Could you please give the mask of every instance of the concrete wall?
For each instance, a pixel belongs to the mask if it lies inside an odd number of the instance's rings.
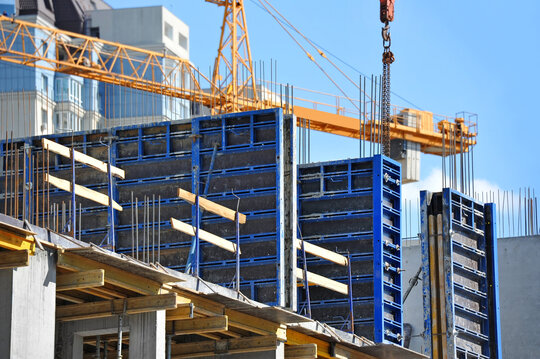
[[[100,38],[107,40],[144,48],[149,50],[161,52],[167,50],[176,56],[189,59],[189,27],[168,10],[161,6],[153,6],[149,7],[130,8],[107,10],[96,10],[91,13],[92,23],[91,27],[99,27]],[[171,26],[170,33],[166,32],[167,25]],[[184,39],[188,39],[186,44],[180,44]]]
[[[56,270],[54,254],[48,251],[37,250],[35,256],[31,256],[29,266],[12,269],[0,269],[0,358],[22,359],[27,358],[54,358],[55,303],[56,293]]]
[[[533,359],[538,357],[537,349],[540,344],[540,335],[537,334],[540,321],[540,268],[537,264],[537,253],[540,253],[540,236],[534,237],[524,237],[502,238],[498,240],[499,278],[500,307],[503,357],[508,358]],[[422,282],[417,285],[412,291],[404,305],[404,322],[409,323],[413,326],[411,343],[410,348],[421,353],[423,349],[423,340],[422,335],[423,327]],[[408,286],[409,279],[414,276],[421,263],[420,244],[414,244],[403,248],[404,286]]]

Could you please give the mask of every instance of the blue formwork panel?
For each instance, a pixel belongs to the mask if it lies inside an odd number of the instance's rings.
[[[299,228],[298,237],[314,244],[342,254],[350,254],[352,266],[352,280],[355,333],[378,342],[401,344],[403,332],[402,313],[401,244],[401,172],[399,163],[382,156],[376,156],[371,158],[354,159],[302,165],[298,166],[298,218]],[[310,287],[312,318],[346,330],[350,310],[347,296],[319,287]],[[346,268],[319,258],[307,256],[308,271],[333,279],[346,284],[348,279]],[[298,291],[298,306],[300,312],[307,307],[305,290],[301,287]],[[299,260],[298,267],[302,268],[303,262]]]
[[[468,358],[501,359],[501,345],[498,288],[496,216],[494,204],[485,204],[449,188],[445,188],[441,193],[421,192],[421,212],[422,226],[421,241],[422,247],[425,341],[425,354],[431,357],[435,352],[446,351],[449,358],[470,359]],[[435,277],[440,278],[440,294],[436,294]],[[437,298],[443,303],[436,307]],[[432,338],[442,338],[442,342],[438,342]]]
[[[170,217],[189,223],[193,221],[193,207],[177,197],[178,187],[198,194],[235,210],[240,197],[239,211],[247,215],[247,223],[240,226],[241,254],[241,290],[247,297],[272,305],[284,305],[282,272],[284,232],[282,226],[284,219],[283,160],[283,116],[280,108],[258,111],[196,118],[189,122],[166,122],[112,128],[108,130],[83,132],[45,137],[75,149],[103,161],[108,161],[107,141],[111,140],[111,164],[126,170],[125,180],[114,179],[113,199],[123,206],[122,212],[115,211],[116,250],[121,253],[138,255],[141,260],[147,251],[151,261],[157,261],[159,232],[161,264],[179,270],[184,270],[190,249],[192,238],[170,228]],[[201,240],[201,277],[211,282],[228,286],[232,283],[235,273],[235,255]],[[107,244],[108,208],[78,197],[76,205],[82,204],[82,240],[100,245]],[[201,228],[229,240],[235,241],[235,223],[208,212],[202,212]],[[91,168],[76,164],[77,184],[107,194],[107,176]],[[71,181],[71,160],[50,153],[49,161],[38,158],[40,169],[49,162],[50,174]],[[50,187],[50,205],[63,202],[68,206],[71,197],[69,193]],[[34,154],[41,156],[41,136],[20,140],[19,147],[26,143]],[[47,215],[39,208],[39,219],[47,221]],[[144,195],[152,204],[146,213]],[[48,194],[41,189],[40,196]],[[29,214],[34,219],[35,211]]]

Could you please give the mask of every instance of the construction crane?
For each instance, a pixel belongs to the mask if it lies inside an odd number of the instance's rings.
[[[206,0],[225,8],[221,37],[212,79],[206,76],[187,60],[182,58],[53,28],[0,15],[0,60],[63,73],[167,96],[193,101],[209,108],[213,113],[234,112],[280,107],[289,113],[294,111],[300,127],[309,125],[310,129],[367,141],[380,136],[381,127],[375,119],[344,115],[337,106],[336,113],[294,105],[289,102],[281,103],[276,95],[260,96],[262,89],[257,90],[251,59],[243,0]],[[435,123],[431,112],[408,109],[401,109],[392,115],[389,125],[389,138],[408,141],[420,144],[421,152],[438,155],[467,152],[476,142],[476,132],[460,118],[445,118]],[[403,119],[403,112],[416,116],[416,126],[409,126]],[[238,67],[244,67],[244,82],[238,83]],[[230,69],[228,73],[219,73],[218,67],[223,63]],[[232,55],[228,60],[225,54],[227,46],[231,48]],[[247,57],[241,55],[241,50],[246,52]]]

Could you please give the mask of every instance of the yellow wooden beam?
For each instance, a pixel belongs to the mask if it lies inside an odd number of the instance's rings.
[[[171,309],[176,307],[176,294],[170,293],[160,295],[150,296],[134,297],[123,299],[119,299],[61,306],[57,306],[56,311],[56,319],[60,321],[68,321],[92,318],[106,317],[116,315],[123,313],[125,308],[125,314],[134,314]]]
[[[225,314],[221,316],[218,316],[201,318],[197,318],[180,320],[174,321],[174,335],[183,335],[203,333],[211,333],[227,331],[228,329],[228,318]]]
[[[102,269],[96,269],[87,271],[71,273],[67,274],[58,274],[56,282],[56,291],[63,291],[84,288],[92,288],[97,287],[104,286],[105,271]]]
[[[230,309],[225,309],[225,313],[229,318],[229,326],[255,333],[261,335],[276,335],[280,340],[285,341],[286,339],[286,329],[279,323],[277,323],[251,315],[240,312]]]
[[[177,304],[177,306],[175,309],[169,310],[166,313],[166,320],[169,321],[188,319],[193,318],[193,314],[195,310],[193,304],[189,303],[185,303],[181,304]]]
[[[90,200],[105,206],[109,206],[109,197],[106,195],[77,184],[75,184],[75,193],[76,195]],[[72,185],[69,181],[55,177],[49,174],[45,174],[45,181],[58,188],[68,192],[72,192]],[[119,211],[123,211],[123,209],[118,203],[113,200],[112,202],[113,208]]]
[[[140,294],[151,295],[160,293],[161,284],[157,282],[115,267],[102,263],[74,254],[68,252],[58,253],[57,266],[72,271],[85,271],[97,269],[103,269],[105,272],[105,282],[126,289],[133,291]]]
[[[35,233],[4,223],[0,223],[0,247],[11,250],[28,250],[31,255],[35,255],[35,249],[36,245],[34,237]]]
[[[57,292],[56,296],[59,300],[60,299],[73,303],[79,304],[84,303],[84,300],[80,298],[75,297],[71,295],[68,295],[64,293],[59,293]]]
[[[236,253],[236,244],[230,241],[225,239],[203,230],[199,228],[199,237],[200,239],[215,245],[232,253]],[[182,232],[191,236],[195,236],[196,228],[190,225],[172,218],[170,219],[172,228],[178,231]]]
[[[313,343],[298,345],[288,346],[285,347],[285,359],[317,359],[317,344]]]
[[[28,266],[29,264],[29,260],[30,254],[29,250],[25,249],[24,250],[4,251],[0,252],[0,269],[5,269],[21,267]]]
[[[108,164],[85,154],[75,150],[74,152],[75,156],[75,161],[84,164],[97,170],[104,173],[108,173]],[[42,144],[43,148],[50,151],[58,154],[64,157],[71,159],[71,150],[70,148],[52,141],[44,138],[42,140]],[[117,167],[111,165],[111,174],[116,177],[121,179],[125,179],[125,171]]]
[[[348,258],[342,255],[305,241],[298,239],[296,245],[297,249],[300,250],[302,249],[302,243],[304,243],[304,248],[306,252],[318,257],[322,258],[342,266],[348,266]]]
[[[341,283],[336,281],[314,273],[308,271],[307,273],[308,277],[308,281],[309,285],[317,285],[331,290],[343,294],[348,295],[348,285]],[[296,268],[296,275],[299,280],[304,280],[304,271],[300,268]],[[298,285],[302,285],[300,282]]]
[[[275,350],[279,344],[279,339],[274,335],[269,335],[265,336],[258,336],[228,339],[216,341],[208,341],[189,343],[173,344],[171,347],[172,358],[189,358],[209,356],[214,356],[218,354],[229,354],[254,353],[264,351]]]
[[[286,345],[295,345],[316,344],[317,348],[317,356],[321,358],[336,359],[375,359],[374,357],[367,354],[358,352],[353,349],[339,344],[335,344],[333,350],[331,348],[330,341],[323,340],[291,329],[287,329],[287,338]]]
[[[199,196],[199,206],[208,211],[232,221],[236,221],[236,211],[230,209],[226,207]],[[195,204],[196,195],[190,192],[186,191],[182,189],[178,189],[178,197],[183,199],[192,204]],[[243,213],[238,213],[239,219],[239,223],[242,224],[246,223],[246,217]]]

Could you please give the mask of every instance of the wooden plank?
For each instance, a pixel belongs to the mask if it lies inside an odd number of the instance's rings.
[[[341,283],[336,281],[314,273],[308,271],[308,281],[309,285],[317,285],[331,290],[343,294],[348,295],[348,285]],[[300,268],[296,268],[296,275],[299,280],[304,280],[304,271]]]
[[[199,206],[204,209],[210,212],[230,220],[232,221],[236,221],[236,211],[230,209],[226,207],[199,196]],[[183,199],[192,204],[195,204],[196,195],[190,192],[186,191],[182,189],[178,189],[178,197]],[[246,217],[243,213],[238,213],[239,219],[239,223],[242,224],[246,223]]]
[[[109,265],[88,259],[78,255],[66,252],[58,253],[57,267],[73,271],[84,271],[96,269],[105,269],[105,282],[126,289],[133,291],[137,293],[146,295],[151,294],[158,294],[161,288],[161,284],[157,282],[129,272]]]
[[[26,249],[23,250],[5,251],[0,252],[0,269],[5,269],[21,267],[28,266],[29,264],[30,251]]]
[[[166,320],[169,321],[188,319],[194,318],[192,316],[195,310],[194,306],[190,303],[185,303],[183,304],[177,304],[177,308],[176,309],[168,310],[166,313]]]
[[[236,253],[236,244],[232,242],[208,232],[201,229],[199,229],[199,239],[203,240],[213,244],[232,253]],[[172,228],[179,231],[194,237],[195,235],[196,228],[190,225],[172,218],[170,219]]]
[[[238,338],[220,340],[216,341],[208,341],[189,343],[173,344],[171,347],[172,358],[189,358],[209,356],[212,357],[221,354],[231,354],[252,353],[275,350],[280,342],[275,335],[268,335],[266,336],[258,336]]]
[[[75,303],[79,304],[84,303],[84,300],[80,298],[79,298],[69,295],[62,293],[58,293],[57,291],[56,298],[59,299],[60,299],[71,302],[71,303]]]
[[[285,358],[288,359],[317,359],[317,344],[313,343],[298,345],[288,346],[285,347]]]
[[[12,251],[29,250],[30,254],[33,255],[35,254],[35,249],[36,245],[34,237],[31,235],[23,234],[0,227],[0,247],[3,248],[8,249]]]
[[[255,333],[261,335],[276,335],[280,340],[285,341],[286,339],[286,330],[280,324],[248,314],[229,309],[225,309],[225,315],[227,315],[229,319],[229,326]]]
[[[84,288],[92,288],[97,287],[104,286],[105,282],[104,281],[105,273],[103,269],[96,269],[87,271],[71,273],[67,274],[58,274],[56,282],[56,291],[63,291]]]
[[[217,316],[201,318],[186,319],[182,320],[174,321],[174,335],[183,335],[203,333],[210,333],[228,331],[228,317],[224,315],[220,315],[222,316]]]
[[[75,161],[84,164],[97,170],[104,173],[108,173],[108,164],[102,161],[96,159],[81,152],[75,150]],[[42,144],[43,148],[50,151],[58,154],[64,157],[71,159],[71,150],[70,148],[52,141],[44,138],[42,140]],[[125,171],[115,166],[111,166],[111,174],[116,177],[121,179],[125,179]]]
[[[171,309],[176,307],[176,294],[171,293],[159,295],[136,297],[78,304],[59,306],[56,307],[56,319],[60,321],[68,321],[92,318],[99,318],[113,316],[123,312],[125,303],[126,314],[133,314],[157,311]]]
[[[106,195],[77,184],[75,184],[75,195],[88,199],[105,206],[109,206],[109,197]],[[71,182],[69,181],[58,178],[49,174],[45,174],[45,181],[49,183],[58,188],[68,192],[72,191],[71,187]],[[112,200],[113,208],[119,211],[123,211],[123,209],[118,203]]]
[[[296,245],[297,249],[300,250],[302,249],[302,241],[304,244],[304,248],[306,252],[318,257],[322,258],[342,266],[348,266],[348,258],[342,255],[305,241],[298,239]]]

